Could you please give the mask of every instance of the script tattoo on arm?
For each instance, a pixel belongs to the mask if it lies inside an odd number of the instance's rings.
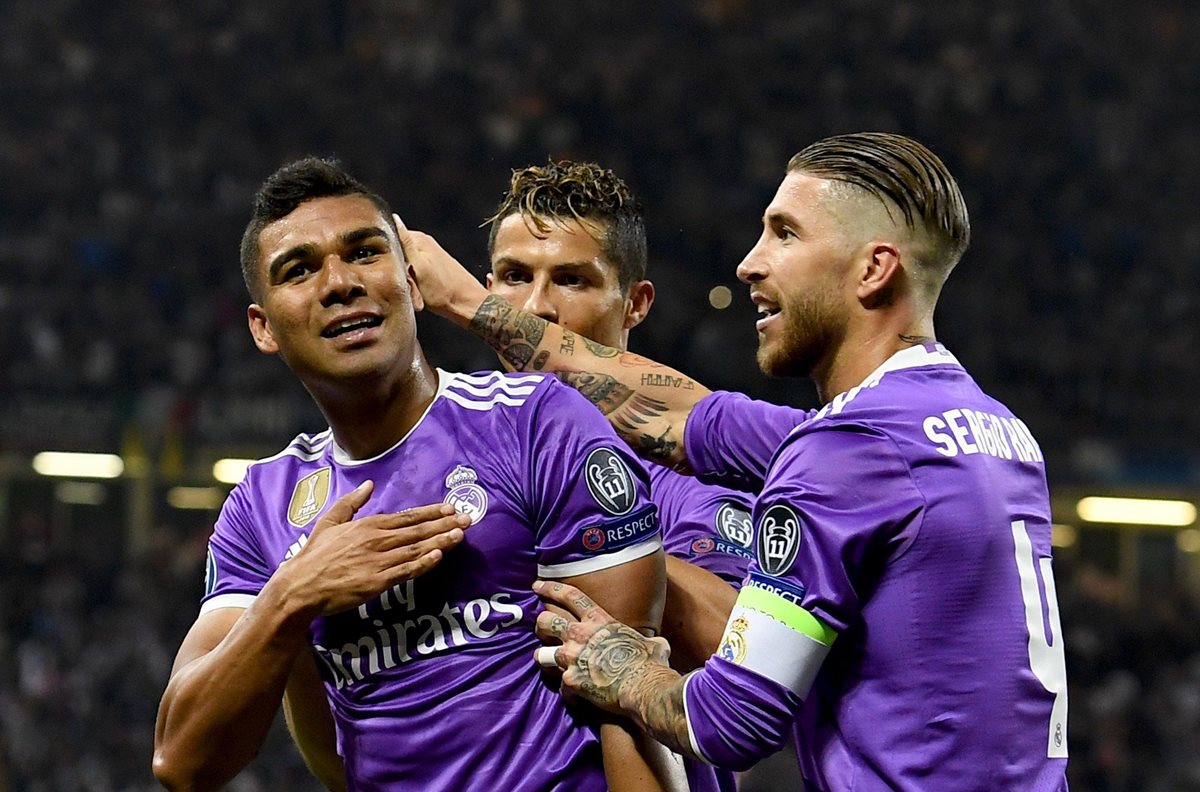
[[[546,320],[519,311],[498,295],[489,295],[481,304],[470,323],[471,331],[485,340],[500,356],[503,361],[518,371],[525,370],[542,340],[547,324]],[[543,366],[546,358],[541,358]]]
[[[607,417],[622,438],[640,454],[654,461],[670,465],[672,456],[678,448],[678,440],[672,438],[672,426],[668,423],[660,433],[656,434],[649,430],[650,425],[668,413],[668,406],[664,402],[636,391],[609,375],[589,372],[557,372],[559,379],[579,391]]]
[[[579,683],[580,692],[592,702],[611,711],[622,711],[632,716],[657,740],[682,755],[694,757],[690,741],[684,705],[684,679],[666,665],[666,657],[638,632],[614,620],[595,633],[581,651],[576,663],[582,679]]]

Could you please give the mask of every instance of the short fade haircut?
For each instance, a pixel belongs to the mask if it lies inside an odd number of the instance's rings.
[[[245,284],[252,299],[257,300],[261,298],[259,283],[260,234],[266,226],[287,216],[303,203],[320,198],[350,195],[360,195],[373,203],[378,209],[386,222],[390,222],[392,211],[386,201],[347,172],[337,160],[310,156],[285,164],[263,182],[255,196],[251,218],[243,234],[240,247],[241,268]]]
[[[905,225],[911,229],[924,232],[933,243],[922,264],[944,275],[949,273],[970,245],[970,223],[965,201],[955,180],[943,162],[931,151],[919,142],[901,135],[877,132],[863,132],[830,137],[813,143],[792,157],[788,164],[788,171],[851,184],[880,199],[891,214],[894,205],[903,215]]]
[[[510,215],[519,213],[532,234],[541,238],[552,230],[547,218],[560,225],[571,220],[585,220],[602,225],[603,231],[598,239],[603,255],[616,266],[620,288],[626,290],[645,277],[647,266],[647,248],[645,224],[640,203],[635,199],[627,184],[612,171],[593,163],[550,160],[543,166],[532,166],[513,170],[509,188],[495,213],[484,221],[490,225],[488,243],[489,256],[494,252],[496,236],[501,222]]]

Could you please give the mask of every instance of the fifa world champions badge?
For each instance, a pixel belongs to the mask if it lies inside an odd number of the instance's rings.
[[[457,465],[446,478],[445,483],[448,490],[443,502],[453,506],[457,512],[468,516],[473,524],[477,523],[485,516],[488,506],[488,497],[486,491],[478,484],[476,471],[463,465]]]
[[[746,657],[747,645],[746,633],[750,626],[748,621],[744,618],[738,616],[730,625],[724,637],[718,650],[719,656],[732,663],[740,665]]]

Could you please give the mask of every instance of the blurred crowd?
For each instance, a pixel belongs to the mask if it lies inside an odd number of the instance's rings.
[[[1200,151],[1181,111],[1200,90],[1200,5],[1168,0],[1133,5],[1103,0],[1025,0],[984,6],[919,0],[709,0],[700,3],[591,0],[573,3],[302,0],[294,3],[17,1],[0,12],[0,445],[112,447],[132,426],[152,444],[180,436],[189,449],[240,442],[271,451],[313,418],[304,396],[281,368],[260,359],[246,333],[236,248],[255,186],[281,162],[308,153],[336,155],[389,198],[411,225],[431,232],[463,260],[482,270],[486,233],[477,227],[506,187],[509,169],[552,156],[595,159],[623,173],[646,204],[659,303],[633,345],[712,384],[799,403],[812,402],[807,385],[765,381],[752,365],[753,312],[733,276],[789,156],[809,141],[837,132],[879,128],[912,134],[942,154],[965,188],[974,221],[975,245],[949,283],[938,332],[988,387],[1028,420],[1062,474],[1116,466],[1130,453],[1188,460],[1200,417],[1191,406],[1200,381],[1200,266]],[[422,334],[434,362],[451,369],[491,366],[482,348],[433,319]],[[718,312],[705,299],[710,287],[732,285],[735,306]]]
[[[963,185],[973,219],[974,246],[951,279],[938,319],[939,334],[987,388],[1025,418],[1046,448],[1052,480],[1115,477],[1195,482],[1200,390],[1200,151],[1185,111],[1200,95],[1200,5],[1182,0],[1020,0],[999,4],[950,4],[928,0],[704,0],[695,3],[586,0],[571,3],[294,0],[289,3],[14,0],[0,10],[0,454],[55,448],[116,450],[133,443],[153,454],[272,453],[298,431],[320,429],[319,417],[282,365],[259,356],[246,333],[237,245],[256,185],[285,160],[311,153],[338,156],[405,216],[482,274],[487,231],[478,227],[505,189],[511,168],[553,157],[597,160],[624,175],[646,206],[658,302],[632,347],[717,386],[805,406],[815,398],[807,384],[762,379],[753,363],[754,312],[733,276],[790,155],[810,141],[838,132],[883,128],[916,136],[942,155]],[[0,790],[126,790],[152,788],[147,770],[154,707],[179,639],[195,611],[203,532],[160,533],[153,552],[131,564],[105,553],[38,549],[36,515],[8,516],[16,537],[0,553]],[[1200,789],[1200,663],[1192,613],[1177,596],[1118,608],[1102,575],[1083,568],[1060,585],[1071,650],[1073,771],[1078,790]],[[432,317],[421,319],[421,338],[433,363],[452,370],[492,367],[487,350]],[[296,759],[264,760],[243,789],[295,788]],[[733,288],[734,306],[716,311],[706,297],[717,284]]]

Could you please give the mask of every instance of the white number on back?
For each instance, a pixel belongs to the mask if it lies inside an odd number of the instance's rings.
[[[1068,756],[1066,734],[1067,698],[1065,656],[1055,587],[1050,558],[1040,559],[1040,571],[1045,591],[1044,600],[1038,582],[1032,543],[1024,521],[1014,521],[1011,525],[1015,547],[1015,555],[1028,634],[1028,652],[1032,673],[1054,697],[1049,723],[1048,758],[1064,758]],[[1047,642],[1044,621],[1049,621],[1051,640]]]

